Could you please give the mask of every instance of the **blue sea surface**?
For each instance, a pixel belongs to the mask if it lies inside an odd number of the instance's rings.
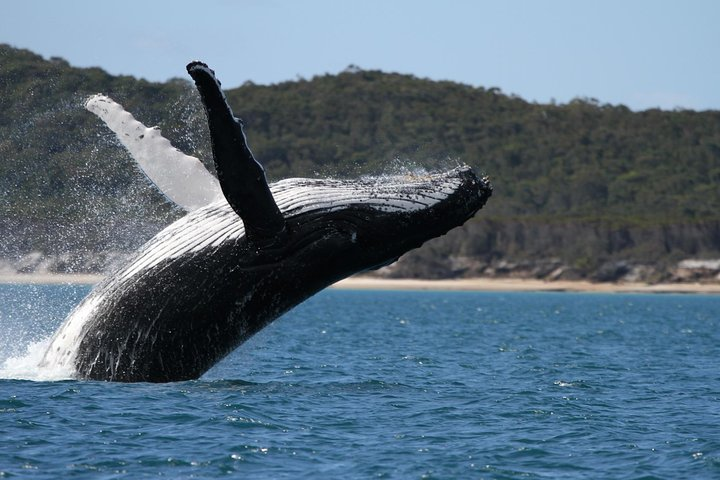
[[[88,292],[88,287],[3,285],[0,294],[0,478],[313,478],[538,478],[559,479],[720,478],[720,296],[537,293],[402,292],[398,291],[325,291],[290,312],[241,347],[197,381],[162,384],[125,384],[74,380],[44,381],[33,378],[38,342],[52,334],[68,311]]]

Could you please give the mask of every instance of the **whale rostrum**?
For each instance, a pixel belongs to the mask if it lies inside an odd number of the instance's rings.
[[[148,129],[106,96],[97,95],[90,98],[85,106],[106,122],[137,161],[142,170],[171,199],[189,212],[150,239],[126,263],[98,284],[65,320],[51,340],[40,366],[66,369],[73,377],[98,380],[167,382],[198,378],[218,361],[279,316],[322,289],[349,275],[390,264],[404,253],[464,223],[482,207],[493,192],[487,178],[479,178],[466,165],[441,173],[370,177],[353,180],[290,178],[268,185],[264,171],[247,144],[242,121],[235,117],[212,70],[202,62],[193,62],[186,66],[198,89],[207,116],[217,180],[203,168],[200,161],[173,148],[157,129]]]

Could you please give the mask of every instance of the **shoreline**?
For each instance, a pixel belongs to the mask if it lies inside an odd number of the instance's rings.
[[[60,285],[62,284],[75,285],[93,285],[101,281],[105,276],[101,274],[77,273],[79,274],[61,273],[8,273],[0,274],[0,284]]]
[[[334,289],[355,290],[404,290],[427,291],[476,291],[499,292],[587,292],[610,293],[681,293],[720,294],[720,283],[672,283],[658,284],[636,283],[597,283],[586,281],[548,281],[532,279],[515,279],[479,278],[436,280],[412,279],[392,279],[358,276],[342,280],[329,287]],[[0,274],[0,284],[59,285],[63,284],[84,285],[94,285],[105,277],[99,274],[13,274]]]
[[[596,283],[588,281],[547,281],[534,279],[486,278],[453,279],[445,280],[403,279],[382,279],[367,277],[352,277],[338,282],[331,287],[339,289],[374,290],[467,291],[502,292],[542,292],[629,293],[673,293],[720,294],[720,284],[682,283],[648,284],[644,283]]]

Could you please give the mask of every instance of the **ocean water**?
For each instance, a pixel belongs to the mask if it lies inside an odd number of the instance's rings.
[[[76,302],[88,291],[87,287],[0,285],[0,478],[363,478],[590,478],[720,478],[720,297],[693,295],[623,295],[617,294],[325,291],[281,318],[196,381],[167,384],[123,384],[55,379],[33,367],[44,338],[49,336]]]

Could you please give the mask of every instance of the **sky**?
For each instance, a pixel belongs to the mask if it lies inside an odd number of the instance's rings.
[[[28,49],[48,58],[56,55],[79,67],[98,66],[112,74],[130,75],[154,81],[186,76],[184,66],[194,58],[207,62],[228,89],[249,81],[266,84],[341,72],[350,65],[489,88],[495,87],[530,101],[566,103],[576,97],[597,99],[600,103],[623,104],[635,110],[657,108],[720,109],[720,0],[360,0],[195,0],[191,1],[3,0],[0,4],[0,42]]]

